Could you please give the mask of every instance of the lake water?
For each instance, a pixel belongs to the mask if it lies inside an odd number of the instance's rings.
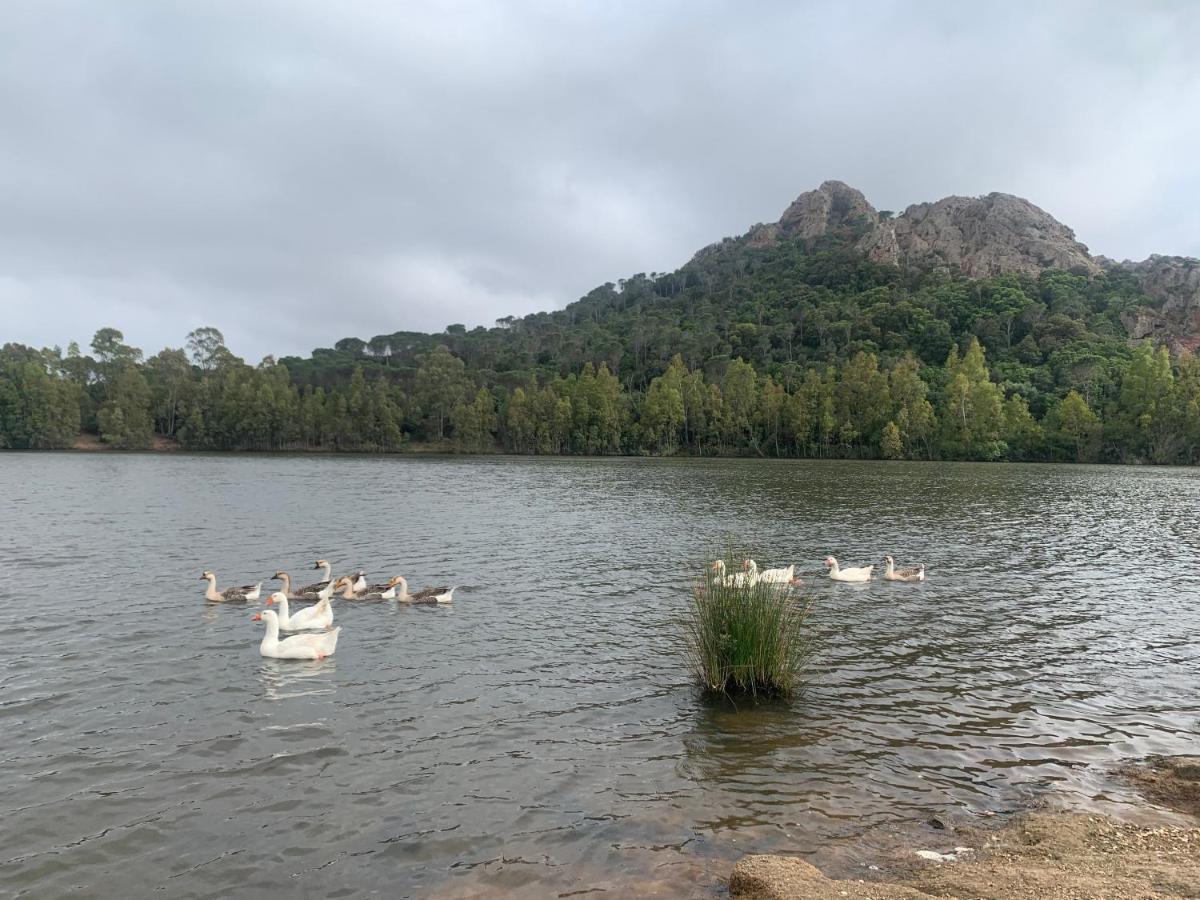
[[[36,896],[262,896],[277,890],[305,896],[548,896],[581,891],[709,895],[743,851],[785,849],[852,870],[860,835],[1010,810],[1041,794],[1070,807],[1118,809],[1132,799],[1110,772],[1124,758],[1195,750],[1200,724],[1200,471],[1174,469],[903,463],[0,454],[0,545],[8,573],[0,589],[0,809],[0,893]],[[678,637],[689,581],[700,562],[730,538],[753,546],[760,565],[798,564],[816,601],[812,619],[820,647],[809,689],[790,707],[733,708],[704,700],[692,688]],[[412,584],[461,583],[452,609],[334,602],[343,631],[335,658],[318,663],[263,660],[252,606],[205,604],[200,570],[215,569],[223,586],[265,579],[281,567],[306,584],[316,557],[378,577],[405,573]],[[886,553],[930,567],[924,585],[837,585],[815,576],[828,552],[848,566],[876,562]]]

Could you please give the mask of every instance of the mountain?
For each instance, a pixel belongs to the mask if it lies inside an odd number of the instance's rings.
[[[834,236],[851,239],[854,249],[872,262],[928,272],[946,272],[977,280],[1010,273],[1034,277],[1052,269],[1093,278],[1112,268],[1131,274],[1151,302],[1123,316],[1131,339],[1155,338],[1176,350],[1200,348],[1200,260],[1157,254],[1142,262],[1118,262],[1091,255],[1071,229],[1029,201],[1014,195],[994,192],[982,197],[951,196],[931,203],[914,204],[897,216],[877,211],[859,190],[832,179],[801,195],[788,206],[777,223],[756,225],[732,245],[750,248],[770,247],[789,240],[811,241]],[[705,247],[694,259],[702,260],[730,242]]]

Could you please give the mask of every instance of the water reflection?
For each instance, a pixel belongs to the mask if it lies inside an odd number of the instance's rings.
[[[337,689],[336,655],[317,661],[286,660],[262,658],[258,669],[264,697],[269,700],[288,700],[302,697],[335,694]]]

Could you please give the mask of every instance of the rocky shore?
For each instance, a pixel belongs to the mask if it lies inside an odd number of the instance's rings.
[[[779,855],[745,856],[734,868],[729,885],[731,895],[742,900],[846,900],[890,900],[894,898],[958,897],[965,898],[1167,898],[1200,897],[1200,828],[1177,825],[1147,826],[1122,822],[1104,816],[1055,812],[1032,812],[999,828],[961,827],[947,833],[946,848],[911,852],[880,863],[877,880],[839,880],[826,877],[819,869],[798,858]],[[1200,757],[1158,758],[1126,769],[1122,774],[1139,787],[1150,802],[1194,817],[1200,814]]]

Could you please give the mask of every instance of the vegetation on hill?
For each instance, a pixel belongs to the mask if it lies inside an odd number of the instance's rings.
[[[192,449],[398,451],[414,441],[457,450],[552,454],[701,454],[875,458],[1200,462],[1200,363],[1189,353],[1172,358],[1164,347],[1130,343],[1120,317],[1150,303],[1128,271],[1113,267],[1096,276],[1049,270],[1037,277],[1008,275],[978,280],[874,264],[852,250],[853,229],[845,233],[756,247],[745,238],[713,245],[675,273],[641,275],[597,288],[563,310],[499,320],[493,328],[451,326],[441,335],[401,332],[364,340],[347,338],[306,358],[265,359],[254,367],[231,355],[216,328],[199,329],[188,336],[186,349],[166,349],[147,359],[113,328],[99,330],[88,354],[7,344],[0,350],[0,448],[68,448],[82,428],[118,448],[148,447],[156,432]]]

